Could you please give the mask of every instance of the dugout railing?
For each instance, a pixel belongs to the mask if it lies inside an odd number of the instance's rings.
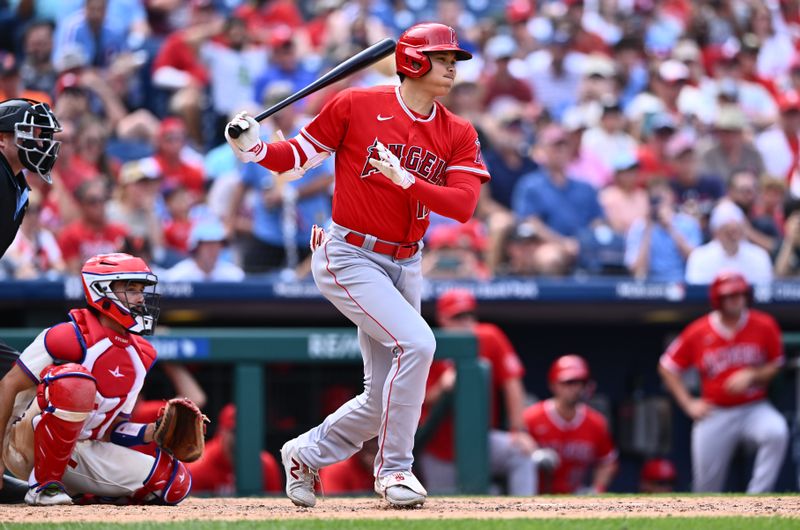
[[[149,338],[159,352],[159,359],[182,362],[218,364],[233,364],[234,401],[237,407],[236,464],[237,494],[241,496],[262,494],[260,454],[265,438],[266,400],[264,369],[268,364],[280,362],[309,363],[362,363],[356,332],[350,329],[318,328],[269,329],[259,328],[198,328],[167,330]],[[456,365],[457,376],[453,402],[454,411],[455,447],[458,486],[460,493],[479,494],[488,492],[489,481],[488,450],[488,368],[478,359],[476,339],[471,334],[436,331],[437,346],[436,357],[452,359]],[[0,329],[0,338],[21,351],[40,333],[42,329]],[[264,421],[252,421],[258,417]]]

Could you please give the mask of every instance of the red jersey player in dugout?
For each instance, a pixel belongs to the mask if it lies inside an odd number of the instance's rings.
[[[419,313],[421,292],[421,240],[429,224],[430,210],[465,223],[474,213],[482,183],[490,179],[482,159],[476,130],[469,122],[451,113],[435,99],[449,93],[455,81],[457,61],[470,59],[472,55],[460,47],[454,30],[445,24],[428,23],[411,26],[398,40],[395,58],[401,85],[346,89],[337,94],[298,135],[288,140],[267,144],[260,139],[258,122],[241,112],[229,123],[243,130],[236,140],[225,135],[238,159],[257,163],[278,174],[277,179],[294,180],[336,152],[332,223],[323,238],[313,239],[312,272],[320,292],[357,325],[366,378],[363,392],[326,418],[322,424],[283,445],[282,456],[287,478],[286,494],[297,506],[315,506],[314,483],[319,469],[350,457],[359,450],[364,442],[378,435],[378,452],[374,464],[375,490],[392,506],[422,505],[428,494],[412,472],[414,434],[419,420],[427,376],[436,345],[432,330]]]

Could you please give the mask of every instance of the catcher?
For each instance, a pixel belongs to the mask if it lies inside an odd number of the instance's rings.
[[[20,479],[27,479],[29,488],[24,501],[30,505],[72,504],[73,500],[125,503],[177,504],[190,493],[191,477],[183,462],[198,459],[203,449],[204,416],[189,400],[170,400],[156,423],[136,424],[128,420],[146,375],[156,359],[156,351],[141,335],[152,333],[158,317],[157,279],[142,259],[125,254],[104,254],[88,259],[81,272],[88,308],[70,310],[69,320],[46,329],[26,348],[10,371],[0,381],[0,440],[3,466]],[[154,456],[143,454],[130,448],[154,440],[159,447]]]

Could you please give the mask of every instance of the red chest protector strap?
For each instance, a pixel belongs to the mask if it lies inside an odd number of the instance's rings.
[[[101,340],[108,337],[110,333],[115,333],[104,327],[90,310],[86,309],[75,309],[70,311],[69,315],[71,319],[77,327],[85,349],[89,348]],[[134,334],[127,333],[122,336],[130,340],[131,345],[135,348],[146,370],[150,369],[155,361],[156,357],[156,352],[153,346],[143,338]]]

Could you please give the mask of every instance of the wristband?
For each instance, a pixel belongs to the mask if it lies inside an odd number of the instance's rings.
[[[110,440],[113,443],[125,447],[130,447],[145,444],[144,437],[147,424],[124,421],[118,424],[111,433]]]

